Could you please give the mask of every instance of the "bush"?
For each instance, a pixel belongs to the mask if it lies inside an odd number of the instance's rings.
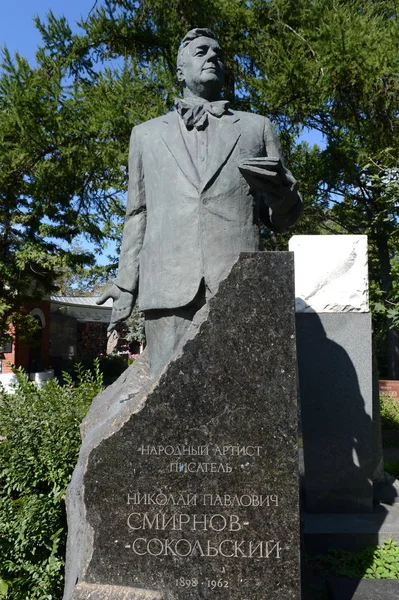
[[[109,355],[101,355],[95,359],[82,357],[78,358],[78,362],[73,361],[69,361],[65,365],[63,373],[68,372],[73,379],[77,379],[74,373],[77,364],[81,365],[87,370],[95,371],[95,365],[99,363],[99,369],[103,377],[103,381],[106,386],[114,382],[126,369],[129,365],[128,354],[111,354]]]
[[[390,461],[384,463],[384,471],[388,473],[397,479],[399,479],[399,461]]]
[[[128,366],[128,354],[119,355],[121,354],[111,354],[104,356],[100,357],[100,369],[103,375],[104,379],[108,382],[112,382],[124,372]]]
[[[386,393],[382,393],[380,396],[380,403],[381,419],[382,429],[399,430],[399,402],[394,398],[390,395]]]
[[[13,600],[25,600],[29,599],[52,600],[62,598],[63,572],[66,538],[65,491],[76,463],[80,445],[79,426],[93,398],[102,388],[102,378],[97,360],[94,372],[84,371],[82,367],[77,366],[77,380],[75,384],[71,376],[64,374],[65,384],[61,386],[56,379],[48,381],[43,389],[39,389],[23,372],[17,372],[18,381],[14,394],[0,393],[0,598],[9,598]]]

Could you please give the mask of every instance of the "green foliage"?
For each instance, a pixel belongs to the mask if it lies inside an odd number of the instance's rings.
[[[80,265],[66,266],[61,269],[55,281],[57,288],[57,294],[68,296],[91,296],[101,294],[110,281],[116,276],[116,267],[115,258],[109,257],[110,263],[106,265],[96,265],[89,267]],[[71,252],[78,254],[83,251],[82,247],[78,245],[72,245]]]
[[[375,546],[367,548],[357,553],[340,550],[331,550],[324,555],[315,557],[312,561],[315,568],[325,573],[332,573],[347,577],[373,579],[399,579],[399,547],[397,543],[390,538],[384,542],[382,546]]]
[[[124,371],[125,371],[128,365],[128,355],[111,354],[111,355],[102,356],[99,360],[99,367],[102,374],[105,382],[109,383],[113,381]]]
[[[0,403],[0,596],[20,600],[35,599],[54,600],[59,598],[62,590],[64,557],[66,538],[66,522],[64,500],[66,489],[76,462],[80,444],[79,426],[93,397],[102,390],[102,379],[97,362],[94,374],[77,367],[77,384],[73,382],[71,377],[65,374],[65,385],[61,386],[56,380],[49,380],[43,389],[39,389],[22,371],[17,371],[18,382],[13,395],[1,391]]]
[[[85,357],[80,357],[78,363],[72,361],[64,368],[75,382],[77,378],[76,370],[90,371],[91,373],[96,374],[98,370],[105,385],[108,385],[114,381],[128,366],[128,353],[124,354],[116,354],[102,355],[94,359]],[[65,377],[65,372],[63,374]]]
[[[0,598],[4,598],[7,596],[8,588],[9,587],[7,582],[4,580],[0,578]]]
[[[292,163],[293,171],[300,173],[305,193],[305,211],[311,215],[306,233],[331,233],[368,234],[369,244],[372,306],[375,310],[374,329],[379,338],[380,355],[385,354],[386,375],[399,379],[398,339],[389,332],[399,324],[399,301],[395,281],[395,264],[398,254],[398,210],[399,122],[397,116],[397,100],[399,92],[399,26],[397,3],[392,0],[376,2],[321,0],[275,0],[265,3],[260,0],[251,4],[258,17],[259,28],[249,40],[247,48],[249,60],[243,62],[242,74],[247,95],[256,110],[269,112],[280,125],[285,135],[290,134],[293,140],[302,126],[318,130],[323,136],[325,148],[318,152],[317,169],[304,170]],[[311,191],[311,199],[307,197],[308,183],[315,178]],[[302,165],[307,165],[303,154]]]
[[[399,461],[390,461],[384,463],[384,471],[388,473],[397,479],[399,479]]]
[[[140,312],[138,306],[136,304],[128,321],[126,322],[127,332],[123,334],[124,339],[130,342],[145,342],[145,324],[144,313]]]
[[[54,288],[53,282],[55,274],[66,265],[84,264],[93,260],[89,253],[71,254],[65,244],[70,242],[81,232],[98,238],[100,233],[87,223],[88,203],[84,209],[78,204],[82,183],[73,150],[77,143],[73,138],[71,123],[77,128],[77,98],[63,90],[61,70],[54,67],[32,69],[24,58],[17,56],[13,59],[5,49],[0,62],[0,331],[6,331],[10,321],[24,330],[26,326],[26,318],[21,309],[28,299],[39,298]]]
[[[399,430],[399,402],[388,393],[381,393],[380,396],[380,403],[381,423],[383,429]]]

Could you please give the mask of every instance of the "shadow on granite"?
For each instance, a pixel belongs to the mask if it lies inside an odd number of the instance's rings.
[[[397,600],[399,597],[399,580],[385,580],[363,579],[359,580],[335,577],[329,577],[327,583],[329,596],[329,600]]]
[[[307,313],[296,315],[298,364],[305,473],[305,508],[310,513],[356,513],[373,511],[373,496],[374,448],[370,441],[373,437],[371,355],[371,323],[369,314],[325,314]]]

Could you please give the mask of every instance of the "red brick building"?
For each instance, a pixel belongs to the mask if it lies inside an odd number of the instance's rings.
[[[54,368],[59,374],[70,363],[84,359],[91,359],[106,353],[107,343],[107,327],[109,323],[112,310],[112,300],[108,300],[103,306],[96,306],[97,297],[52,296],[51,298],[27,305],[26,310],[37,320],[39,327],[31,343],[24,341],[18,331],[10,331],[8,340],[0,350],[0,382],[7,388],[16,379],[12,371],[12,367],[23,367],[29,374],[31,379],[39,383],[54,376]]]
[[[28,344],[17,331],[11,329],[3,347],[0,348],[0,382],[7,388],[15,379],[12,370],[13,366],[18,367],[23,367],[28,373],[32,374],[32,379],[41,381],[52,376],[52,372],[50,368],[50,302],[48,299],[36,302],[32,302],[26,306],[26,310],[36,319],[39,326],[31,343]],[[34,376],[40,372],[41,376]]]
[[[78,361],[82,359],[92,359],[107,352],[107,328],[110,321],[112,309],[112,300],[110,299],[102,306],[96,305],[97,296],[85,297],[63,296],[51,296],[50,360],[56,369],[65,368],[67,361]]]

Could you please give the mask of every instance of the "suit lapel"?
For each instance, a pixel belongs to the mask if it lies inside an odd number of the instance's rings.
[[[235,147],[241,134],[238,123],[239,117],[231,111],[218,119],[213,119],[213,124],[217,127],[209,134],[212,136],[209,142],[209,151],[207,161],[207,168],[205,173],[201,180],[201,192],[211,185],[213,181],[217,176],[220,170],[229,158]]]
[[[178,116],[176,112],[172,112],[165,116],[164,120],[167,125],[162,134],[163,141],[175,160],[179,168],[194,187],[199,191],[200,183],[198,173],[193,163],[190,155],[184,142],[183,136],[181,135],[180,126],[178,120]]]
[[[202,192],[209,187],[223,166],[227,161],[234,149],[241,134],[239,126],[237,124],[239,117],[231,111],[219,119],[215,119],[214,123],[216,127],[208,146],[209,153],[207,161],[207,169],[200,182],[198,172],[186,147],[180,128],[177,112],[173,112],[165,115],[164,121],[167,125],[162,134],[162,138],[167,148],[174,158],[178,167],[189,181],[198,191]]]

